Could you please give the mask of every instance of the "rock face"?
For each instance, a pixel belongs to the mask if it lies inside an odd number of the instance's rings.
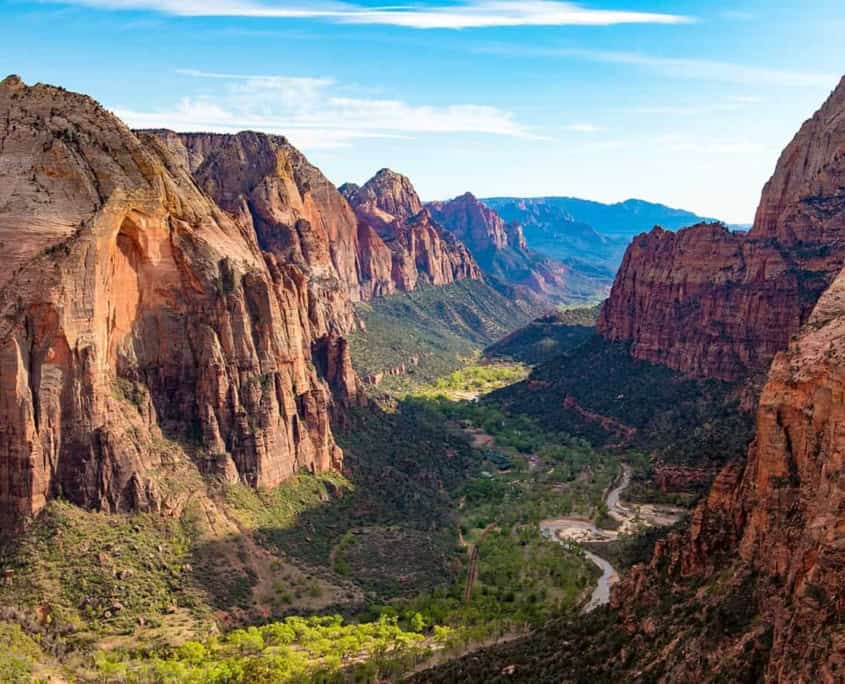
[[[482,273],[466,246],[453,235],[436,224],[428,210],[424,208],[409,179],[388,169],[383,169],[361,187],[350,184],[342,185],[340,190],[354,209],[359,221],[359,240],[368,247],[361,250],[361,264],[379,264],[368,268],[380,272],[389,266],[389,278],[380,280],[382,293],[413,290],[420,281],[435,285],[443,285],[465,279],[482,279]]]
[[[739,671],[759,682],[840,682],[845,671],[845,632],[843,628],[845,564],[845,335],[845,270],[835,272],[841,260],[838,242],[845,220],[845,164],[845,81],[822,108],[800,131],[784,152],[765,190],[751,235],[726,238],[723,229],[711,227],[726,263],[724,293],[737,306],[736,289],[749,298],[743,310],[751,314],[780,307],[782,314],[767,320],[774,329],[767,355],[774,356],[756,411],[756,434],[745,461],[730,464],[718,475],[706,500],[694,510],[687,534],[674,534],[657,544],[650,564],[635,566],[615,591],[612,599],[633,641],[630,651],[644,654],[637,667],[662,671],[662,681],[693,681],[716,677],[740,680]],[[756,281],[761,293],[753,300],[752,280],[738,285],[729,275],[735,273],[737,252],[766,263],[772,271],[760,271]],[[787,275],[799,267],[814,284],[812,290]],[[646,609],[664,600],[674,594],[671,614]],[[814,296],[818,281],[831,282],[814,306],[808,300]],[[747,330],[756,334],[767,319],[758,316]],[[647,239],[665,240],[663,233],[652,233]],[[698,615],[706,628],[689,619],[689,615]],[[784,350],[775,353],[777,340],[783,341]],[[777,300],[774,284],[782,286],[781,297]]]
[[[627,251],[608,300],[599,317],[598,328],[607,339],[630,342],[633,356],[697,376],[733,380],[764,370],[776,352],[783,349],[812,311],[814,304],[845,263],[845,183],[845,79],[818,112],[805,123],[780,157],[774,174],[764,189],[754,225],[748,234],[733,233],[719,224],[700,224],[673,234],[658,228],[636,238]]]
[[[409,219],[422,211],[423,205],[409,178],[384,167],[362,187],[358,188],[352,184],[342,185],[340,190],[349,198],[354,198],[353,203],[355,207],[363,207],[367,211],[375,213],[381,212],[387,222]]]
[[[203,470],[258,486],[273,486],[300,469],[322,471],[340,467],[342,456],[329,428],[332,405],[357,400],[359,389],[340,331],[349,325],[347,297],[357,283],[356,223],[340,197],[334,197],[296,151],[275,140],[276,147],[249,134],[222,142],[201,136],[182,138],[133,132],[89,98],[45,85],[28,87],[12,76],[0,84],[0,241],[4,266],[0,284],[0,527],[16,527],[57,494],[81,505],[105,510],[154,509],[161,505],[160,472],[178,448],[164,437],[193,445],[190,456]],[[250,153],[257,161],[234,167],[218,163],[220,146],[229,154]],[[189,169],[226,210],[219,208],[189,175]],[[271,165],[283,166],[284,174],[264,173]]]
[[[517,223],[507,224],[496,212],[485,205],[469,192],[446,202],[431,202],[427,206],[435,220],[450,231],[467,246],[484,272],[515,286],[524,288],[534,294],[551,300],[570,301],[589,298],[603,291],[604,285],[601,280],[578,273],[561,262],[529,250],[521,226]]]
[[[730,464],[717,478],[707,499],[694,510],[688,534],[672,536],[658,544],[649,566],[635,566],[612,597],[635,641],[646,640],[645,631],[674,630],[664,616],[652,615],[640,620],[643,605],[654,605],[659,596],[672,591],[665,582],[690,583],[700,588],[695,597],[708,596],[711,610],[729,614],[732,594],[741,592],[747,624],[733,624],[729,630],[708,634],[704,631],[675,632],[683,646],[649,654],[667,673],[665,681],[693,681],[716,674],[731,663],[723,654],[740,653],[746,661],[757,661],[762,680],[776,682],[840,682],[845,665],[845,634],[842,630],[843,599],[842,588],[845,577],[845,436],[845,273],[841,273],[820,299],[799,337],[774,359],[756,414],[756,435],[745,464]],[[682,600],[693,612],[699,600],[688,596]]]
[[[510,233],[504,221],[497,213],[480,202],[469,192],[446,202],[432,202],[428,206],[434,217],[450,230],[474,252],[484,253],[510,247],[520,249],[519,241],[525,242],[518,224],[511,226]],[[514,244],[510,239],[510,234],[514,234]]]

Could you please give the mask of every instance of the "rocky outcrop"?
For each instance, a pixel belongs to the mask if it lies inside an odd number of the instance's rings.
[[[302,159],[279,142],[275,149],[250,135],[226,143],[255,153],[257,161],[234,168],[216,163],[216,141],[199,137],[184,140],[133,132],[91,99],[46,85],[28,87],[13,76],[0,83],[0,241],[4,246],[0,302],[0,527],[16,527],[56,495],[99,510],[154,509],[161,505],[166,472],[182,454],[204,470],[260,487],[275,485],[301,468],[319,472],[340,467],[342,456],[330,430],[330,408],[337,402],[356,401],[359,391],[345,344],[336,335],[348,322],[346,304],[326,294],[314,283],[324,277],[328,288],[350,288],[356,278],[356,223],[350,212],[340,217],[322,211],[326,206],[344,211],[344,201],[334,199]],[[313,182],[304,195],[283,180],[267,181],[266,166],[276,164],[291,172],[299,190]],[[227,210],[220,209],[193,181],[189,169]],[[321,230],[335,245],[318,244]]]
[[[193,176],[199,186],[236,220],[246,234],[255,239],[260,248],[282,262],[295,265],[307,276],[311,295],[310,310],[320,331],[325,334],[330,329],[345,333],[354,328],[353,302],[368,299],[389,289],[390,270],[379,255],[388,250],[384,245],[360,236],[356,216],[336,188],[283,137],[245,131],[234,135],[177,133],[169,131],[146,132],[160,139]]]
[[[387,248],[362,250],[361,263],[368,263],[376,259],[382,264],[390,263],[389,290],[412,291],[420,281],[439,286],[465,279],[482,279],[481,271],[466,246],[448,231],[443,230],[433,219],[429,211],[424,208],[409,179],[388,169],[383,169],[361,187],[346,183],[340,189],[358,216],[360,241],[369,245],[385,244]]]
[[[417,215],[424,207],[410,179],[387,168],[383,168],[361,187],[350,184],[346,184],[339,189],[356,209],[375,215],[381,214],[387,223],[397,220],[401,221]]]
[[[776,352],[783,349],[808,313],[826,283],[824,276],[803,270],[797,256],[772,241],[750,239],[719,224],[700,224],[674,233],[658,228],[636,238],[629,247],[608,299],[599,316],[598,329],[605,338],[614,341],[629,341],[635,358],[665,365],[693,376],[732,380],[740,379],[750,372],[763,370]]]
[[[630,246],[598,322],[599,331],[610,340],[630,342],[633,356],[697,376],[735,380],[765,369],[776,352],[783,349],[812,311],[813,305],[845,263],[845,188],[845,79],[822,107],[801,129],[782,154],[772,178],[764,188],[754,226],[748,234],[734,233],[719,224],[700,224],[673,234],[658,228],[636,238]]]
[[[773,280],[784,285],[781,308],[792,311],[788,320],[791,330],[777,329],[778,334],[796,333],[775,355],[756,409],[756,435],[745,460],[727,465],[716,478],[707,498],[694,509],[687,532],[672,534],[657,544],[650,563],[633,567],[613,593],[612,600],[632,641],[629,651],[640,653],[638,667],[663,673],[659,681],[695,681],[707,678],[780,682],[839,682],[845,669],[845,634],[843,630],[845,563],[845,432],[845,270],[830,276],[838,265],[837,242],[844,218],[842,153],[845,148],[845,81],[819,112],[805,124],[781,157],[772,180],[767,184],[752,233],[746,238],[734,237],[739,250],[761,250],[767,245],[818,280],[831,282],[813,307],[803,283],[759,275],[758,286],[766,294]],[[773,308],[777,301],[763,296],[748,310]],[[783,263],[772,257],[767,260],[776,273],[783,273]],[[672,611],[656,612],[652,606],[671,601]]]
[[[520,225],[516,223],[507,224],[496,212],[485,205],[469,192],[446,202],[431,202],[427,206],[435,220],[451,232],[467,246],[484,272],[547,300],[568,302],[589,299],[606,292],[605,285],[601,279],[582,274],[556,260],[529,250]]]

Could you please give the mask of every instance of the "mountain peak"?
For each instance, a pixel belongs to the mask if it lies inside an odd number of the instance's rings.
[[[380,170],[355,193],[356,199],[355,203],[371,202],[380,210],[398,219],[406,219],[418,214],[423,207],[421,200],[409,178],[390,169],[384,168]]]

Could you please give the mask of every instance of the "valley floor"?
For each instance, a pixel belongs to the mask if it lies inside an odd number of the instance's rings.
[[[633,480],[648,477],[648,460],[639,450],[597,449],[583,439],[549,429],[529,415],[506,408],[492,392],[525,380],[531,370],[517,361],[472,362],[435,380],[380,398],[378,407],[355,412],[340,439],[346,453],[347,475],[299,476],[270,493],[235,485],[193,483],[179,510],[168,516],[146,514],[115,516],[86,512],[61,502],[52,503],[23,540],[4,547],[0,561],[5,578],[0,597],[7,608],[0,616],[0,643],[18,644],[16,656],[0,655],[0,680],[27,681],[35,674],[47,672],[51,681],[200,681],[207,682],[391,680],[489,644],[512,639],[561,616],[572,616],[606,602],[618,567],[646,528],[674,523],[682,509],[619,501]]]

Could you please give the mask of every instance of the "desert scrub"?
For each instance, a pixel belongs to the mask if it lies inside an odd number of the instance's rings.
[[[10,684],[27,684],[32,681],[37,664],[45,661],[46,657],[39,645],[23,631],[19,625],[0,622],[0,681]]]

